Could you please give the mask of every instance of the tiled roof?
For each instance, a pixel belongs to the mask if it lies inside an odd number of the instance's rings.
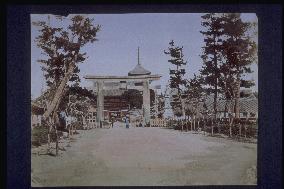
[[[258,111],[258,100],[253,94],[252,96],[244,98],[240,98],[240,112],[257,113]],[[226,100],[220,99],[218,99],[217,104],[217,110],[218,112],[222,112],[226,111],[226,103],[227,103],[227,106],[228,110],[233,110],[234,105],[234,101],[230,101],[226,102],[227,101]],[[207,97],[205,101],[205,104],[208,110],[213,112],[214,108],[213,105],[214,99],[212,95],[211,95]]]
[[[240,102],[240,112],[245,112],[252,113],[256,114],[258,111],[258,101],[255,97],[254,99],[241,99]]]
[[[249,96],[251,97],[241,98],[240,99],[240,112],[244,112],[256,114],[258,113],[258,99],[253,95]],[[207,111],[212,114],[214,111],[214,106],[213,104],[214,100],[214,96],[212,95],[206,97],[204,102],[199,102],[196,107],[197,107],[197,113],[196,117],[202,117],[202,114],[200,113]],[[226,112],[224,111],[233,112],[234,110],[234,101],[227,101],[222,99],[218,99],[217,104],[217,111],[220,112]],[[185,105],[185,110],[190,110],[195,111],[195,107],[194,106],[191,102],[186,102]],[[226,106],[227,104],[227,108]]]
[[[145,75],[150,75],[151,73],[151,72],[142,67],[140,64],[137,64],[134,69],[129,72],[128,71],[128,76],[132,76]]]

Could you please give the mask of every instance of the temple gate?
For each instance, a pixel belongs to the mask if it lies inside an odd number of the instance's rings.
[[[143,68],[140,63],[139,58],[139,47],[138,49],[138,63],[134,69],[128,73],[128,76],[104,76],[86,75],[84,78],[87,80],[93,82],[92,87],[95,92],[96,90],[97,98],[97,114],[96,121],[98,126],[103,120],[104,100],[104,92],[108,90],[121,89],[123,90],[134,89],[141,91],[143,95],[143,104],[142,108],[143,112],[143,125],[150,123],[150,85],[152,81],[158,80],[162,77],[159,75],[151,75],[151,72]]]

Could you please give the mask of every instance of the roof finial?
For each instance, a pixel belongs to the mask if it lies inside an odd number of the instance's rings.
[[[138,47],[138,65],[140,65],[140,61],[139,52],[139,45]]]

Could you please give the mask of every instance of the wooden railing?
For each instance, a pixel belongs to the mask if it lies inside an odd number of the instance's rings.
[[[167,121],[168,120],[162,119],[157,118],[155,119],[151,119],[150,122],[150,127],[167,127],[168,126]]]

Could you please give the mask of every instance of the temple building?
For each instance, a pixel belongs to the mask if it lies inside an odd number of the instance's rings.
[[[144,125],[149,124],[150,120],[150,92],[151,88],[150,84],[154,81],[159,80],[161,76],[152,74],[141,65],[139,57],[139,47],[138,50],[138,62],[136,66],[130,71],[129,71],[127,76],[104,76],[86,75],[84,78],[92,83],[92,85],[90,88],[96,96],[96,106],[90,107],[90,111],[89,122],[95,122],[97,126],[102,124],[102,122],[106,121],[110,121],[114,118],[117,120],[121,120],[122,118],[127,117],[132,121],[134,121],[130,119],[139,119]],[[136,95],[137,101],[142,100],[141,107],[130,107],[129,96],[128,90],[138,94],[133,96],[133,99]]]

